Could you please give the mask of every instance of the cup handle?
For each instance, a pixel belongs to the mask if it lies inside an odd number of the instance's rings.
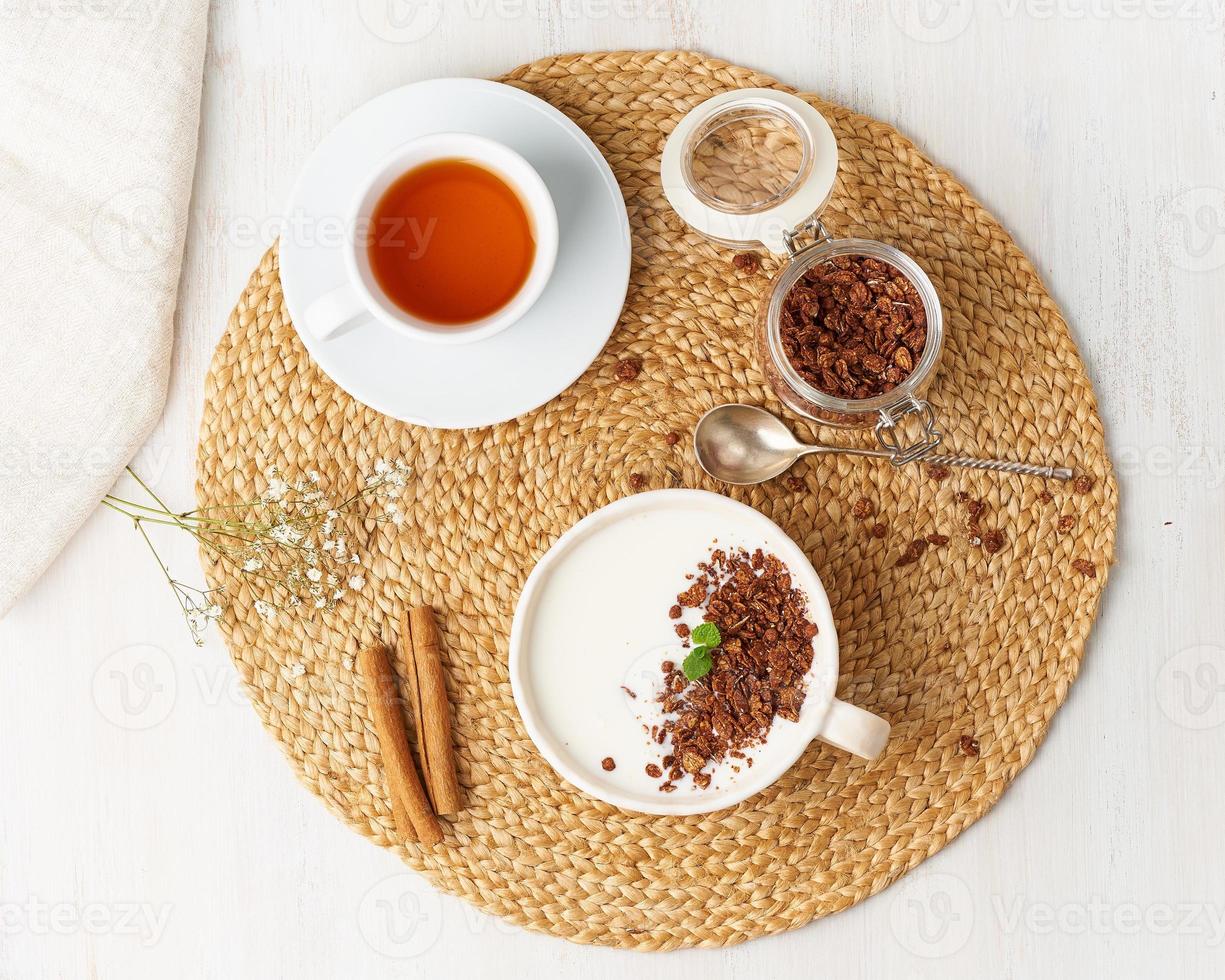
[[[308,306],[304,316],[306,329],[313,335],[321,339],[327,339],[343,326],[365,312],[366,307],[359,295],[348,284],[344,284],[319,297]]]
[[[890,724],[883,718],[841,700],[834,699],[817,738],[860,757],[871,760],[878,756],[883,750],[890,734]]]

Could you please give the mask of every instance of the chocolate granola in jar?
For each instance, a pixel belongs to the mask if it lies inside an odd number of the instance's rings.
[[[789,259],[778,274],[757,317],[756,338],[761,365],[775,393],[793,412],[829,425],[875,429],[878,440],[898,465],[929,454],[941,441],[933,413],[922,397],[937,369],[943,345],[943,316],[934,285],[915,261],[899,249],[876,240],[832,238],[819,219],[836,186],[838,145],[827,122],[815,108],[793,95],[769,89],[744,89],[715,96],[687,114],[669,137],[662,158],[663,187],[671,205],[690,226],[712,240],[737,249],[765,248]],[[909,416],[919,419],[921,435],[911,443],[902,439],[900,423]]]

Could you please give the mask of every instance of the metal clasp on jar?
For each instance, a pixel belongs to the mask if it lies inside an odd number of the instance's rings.
[[[818,216],[814,215],[799,225],[783,232],[783,240],[788,256],[794,258],[801,253],[831,240],[833,236],[828,231]],[[797,241],[806,231],[813,234],[813,241],[803,246],[797,245]]]
[[[897,405],[879,410],[880,418],[875,427],[875,432],[879,445],[889,453],[892,465],[901,466],[921,459],[931,454],[941,443],[943,434],[936,424],[935,414],[929,403],[912,395]],[[903,442],[900,423],[910,416],[916,417],[920,422],[921,434],[918,440],[908,445]]]

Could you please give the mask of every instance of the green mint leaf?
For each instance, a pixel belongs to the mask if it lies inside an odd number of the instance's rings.
[[[692,642],[696,645],[701,645],[713,648],[719,646],[721,642],[721,634],[716,624],[712,622],[704,622],[692,630]]]
[[[709,648],[703,645],[695,647],[688,654],[682,664],[682,669],[687,679],[694,682],[709,673],[713,665]]]

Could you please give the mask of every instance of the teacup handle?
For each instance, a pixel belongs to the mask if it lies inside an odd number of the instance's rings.
[[[870,712],[835,698],[816,737],[821,740],[865,759],[873,759],[882,752],[890,734],[890,724],[884,719]]]
[[[307,332],[321,339],[327,339],[343,326],[361,315],[367,308],[358,293],[348,284],[344,284],[319,297],[308,306],[304,317]]]

